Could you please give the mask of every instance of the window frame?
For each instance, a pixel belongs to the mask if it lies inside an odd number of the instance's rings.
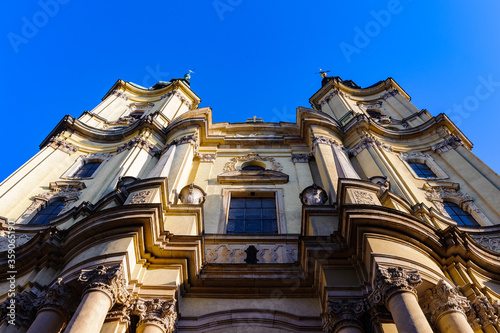
[[[92,154],[83,155],[79,156],[73,164],[64,173],[60,178],[63,179],[92,179],[96,176],[106,163],[112,156],[111,154],[96,153]],[[100,162],[100,165],[96,169],[91,176],[87,177],[79,177],[74,175],[87,163],[91,163],[92,162]]]
[[[403,163],[412,175],[414,178],[422,180],[441,180],[449,178],[447,174],[441,169],[435,161],[432,156],[426,153],[416,152],[403,152],[398,154]],[[432,172],[437,176],[435,177],[422,177],[418,176],[409,163],[418,163],[427,165]]]
[[[63,212],[67,205],[67,203],[65,199],[61,197],[57,197],[57,198],[46,201],[44,204],[40,205],[40,208],[29,218],[28,225],[47,225],[51,223],[50,219],[52,219],[58,216]],[[44,220],[47,223],[32,223],[35,218],[46,209],[48,208],[55,203],[62,203],[57,205],[57,207],[61,207],[58,213],[54,215],[51,215],[51,217]]]
[[[251,235],[262,236],[274,236],[287,233],[283,194],[283,189],[261,188],[250,188],[246,187],[244,188],[226,188],[222,189],[222,202],[218,230],[218,234],[227,234],[227,230],[230,202],[232,197],[265,197],[274,196],[276,204],[276,219],[278,232],[275,234],[254,234],[240,233],[242,234],[235,233],[229,234],[232,236],[247,236]],[[253,191],[256,196],[250,196]]]
[[[449,218],[450,218],[456,222],[458,226],[471,227],[480,227],[481,225],[476,217],[468,209],[463,209],[465,208],[469,208],[468,205],[461,205],[458,203],[448,199],[449,200],[443,200],[442,202],[444,211],[445,211]],[[473,220],[475,224],[461,224],[454,218],[450,215],[446,209],[446,203],[449,204],[455,205],[457,207],[465,213],[467,213]],[[454,210],[453,206],[449,207]]]

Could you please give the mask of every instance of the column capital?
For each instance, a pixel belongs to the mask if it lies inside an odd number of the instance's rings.
[[[387,268],[383,267],[378,267],[373,283],[373,288],[374,290],[370,297],[373,303],[378,304],[383,304],[387,305],[388,300],[395,294],[403,292],[412,292],[417,298],[417,293],[415,287],[421,284],[421,278],[419,272],[416,270],[406,270],[399,266],[397,267],[391,267]]]
[[[354,301],[348,300],[327,300],[327,309],[323,316],[323,331],[330,333],[334,333],[345,327],[358,327],[361,331],[363,328],[360,318],[367,308],[363,300]]]
[[[64,283],[60,277],[47,291],[45,295],[44,300],[39,312],[45,310],[51,309],[56,311],[60,313],[65,319],[67,321],[71,320],[71,316],[77,306],[74,301],[75,297],[73,290]]]
[[[159,327],[166,333],[170,333],[174,331],[177,314],[175,310],[175,306],[176,300],[174,299],[167,300],[153,299],[154,300],[139,301],[136,307],[138,314],[139,312],[140,319],[138,326],[145,324],[155,325]]]
[[[458,289],[447,284],[444,280],[440,280],[436,286],[425,291],[419,302],[425,315],[430,321],[434,325],[441,316],[449,312],[459,312],[465,315],[465,308],[468,308],[468,302],[467,298],[458,294]]]
[[[127,282],[124,276],[123,266],[121,264],[110,267],[108,266],[100,265],[92,269],[82,270],[78,280],[85,285],[83,295],[92,291],[100,291],[105,293],[111,300],[112,306],[117,303],[125,303],[129,296],[126,290]]]

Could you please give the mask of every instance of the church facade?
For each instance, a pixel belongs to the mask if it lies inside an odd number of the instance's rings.
[[[265,123],[254,118],[242,123],[212,123],[212,109],[198,107],[200,99],[190,88],[189,77],[159,83],[148,89],[119,79],[92,111],[86,111],[76,119],[67,114],[41,144],[39,152],[0,184],[1,255],[0,260],[0,333],[28,332],[32,333],[303,332],[500,332],[500,177],[472,153],[472,144],[444,113],[433,117],[427,110],[417,110],[409,96],[391,77],[364,89],[349,80],[323,75],[322,86],[310,99],[311,108],[298,107],[296,123]]]

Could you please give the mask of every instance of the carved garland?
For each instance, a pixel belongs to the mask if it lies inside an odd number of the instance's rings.
[[[238,162],[255,161],[262,161],[271,163],[271,170],[281,172],[283,168],[280,163],[276,162],[274,158],[270,157],[262,156],[256,153],[249,153],[248,155],[235,157],[225,164],[223,171],[226,172],[235,171],[237,170],[236,165]]]

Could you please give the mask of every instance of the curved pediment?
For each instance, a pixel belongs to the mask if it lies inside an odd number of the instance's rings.
[[[245,184],[249,185],[256,184],[283,184],[289,182],[289,176],[286,174],[279,171],[269,170],[260,170],[256,171],[250,170],[249,171],[243,170],[237,170],[233,171],[229,171],[222,174],[218,175],[217,179],[220,184]]]

